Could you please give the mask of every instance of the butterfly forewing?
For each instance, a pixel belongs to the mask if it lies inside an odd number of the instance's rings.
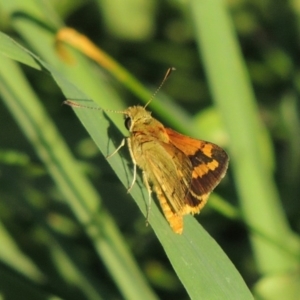
[[[228,166],[228,156],[224,150],[215,144],[195,139],[182,135],[171,129],[166,128],[166,131],[170,139],[170,143],[182,151],[183,151],[190,161],[193,169],[191,176],[192,178],[189,193],[185,199],[187,205],[191,207],[191,209],[187,209],[187,213],[192,212],[192,213],[197,212],[205,205],[209,194],[217,185],[224,176]]]

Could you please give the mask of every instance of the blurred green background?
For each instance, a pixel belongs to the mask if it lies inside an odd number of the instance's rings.
[[[114,0],[85,1],[81,0],[11,1],[0,0],[0,30],[34,53],[61,73],[77,87],[87,94],[87,98],[65,95],[46,69],[40,71],[19,63],[20,70],[77,160],[80,171],[87,176],[101,197],[101,207],[111,215],[144,276],[150,299],[196,299],[174,271],[161,243],[150,226],[146,227],[144,217],[104,157],[70,108],[61,104],[68,97],[86,101],[92,99],[105,109],[119,109],[145,101],[160,83],[167,68],[173,65],[177,69],[168,80],[149,108],[164,124],[193,137],[214,142],[225,148],[231,157],[229,171],[204,210],[196,218],[230,258],[256,299],[299,299],[300,291],[299,260],[300,200],[300,130],[299,111],[300,73],[299,61],[300,39],[300,1],[252,1],[248,0],[211,1],[211,8],[202,1]],[[85,231],[81,226],[84,219],[76,218],[58,184],[64,180],[50,178],[57,170],[46,165],[41,157],[47,159],[30,130],[22,132],[26,119],[20,124],[22,109],[19,114],[9,95],[15,94],[5,85],[5,75],[16,74],[14,68],[2,63],[0,83],[0,169],[0,299],[129,299],[133,299],[119,284],[117,276],[97,254],[97,248],[89,238],[93,233]],[[81,77],[71,70],[65,71],[62,60],[55,56],[54,39],[56,31],[64,26],[72,27],[84,34],[148,89],[142,96],[138,88],[127,81],[118,80],[118,70],[114,73],[88,60],[81,64],[88,64]],[[110,127],[104,129],[110,144],[103,142],[104,155],[109,153],[121,140],[121,134],[110,134]],[[101,100],[92,90],[92,79],[99,79],[108,90]],[[119,168],[131,167],[127,152],[124,148]],[[122,117],[117,115],[110,116],[122,127]],[[17,84],[15,93],[23,93],[22,84]],[[199,294],[199,299],[214,299],[207,296]],[[39,36],[41,30],[44,34],[45,42]],[[214,289],[218,282],[212,282],[210,287]]]

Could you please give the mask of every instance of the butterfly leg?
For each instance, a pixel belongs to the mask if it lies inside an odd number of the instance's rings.
[[[127,143],[129,151],[133,164],[133,177],[131,185],[128,187],[127,192],[128,193],[130,192],[136,180],[136,176],[137,170],[136,172],[137,167],[136,169],[137,164],[132,151],[130,140],[131,139],[127,138]]]
[[[106,159],[109,159],[110,158],[118,152],[125,144],[126,138],[123,138],[121,143],[117,148],[116,150],[115,150],[110,154],[106,156]]]
[[[134,167],[133,172],[133,179],[131,184],[127,190],[127,192],[128,194],[131,190],[136,180],[136,163],[132,153],[131,146],[128,140],[128,146],[129,150],[133,163]],[[106,159],[108,159],[112,157],[114,155],[125,145],[127,138],[123,138],[121,143],[114,152],[107,156],[106,155]]]
[[[133,163],[133,177],[132,182],[128,188],[127,191],[127,193],[130,193],[131,190],[134,185],[134,184],[136,180],[136,164],[134,160]]]
[[[148,180],[146,172],[143,172],[143,180],[148,192],[148,201],[146,217],[146,226],[148,226],[149,222],[150,213],[151,205],[151,198],[152,200],[151,195],[152,191]]]

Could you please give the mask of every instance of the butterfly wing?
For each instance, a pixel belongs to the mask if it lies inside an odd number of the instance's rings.
[[[158,186],[165,196],[169,204],[174,212],[181,212],[184,206],[183,200],[188,193],[191,182],[192,167],[191,163],[183,152],[172,145],[157,141],[156,143],[151,143],[151,145],[144,144],[143,151],[144,157],[147,161],[147,165],[143,168],[150,182],[152,182],[153,187]]]
[[[186,205],[184,213],[198,213],[205,204],[211,191],[216,187],[225,174],[227,169],[229,160],[228,156],[224,150],[218,146],[212,143],[195,139],[182,135],[171,129],[165,128],[170,140],[170,144],[174,145],[178,149],[184,153],[190,161],[192,166],[191,182],[189,192],[186,197],[185,200]]]
[[[191,181],[192,167],[191,163],[184,154],[184,153],[172,145],[157,141],[156,143],[146,144],[143,145],[143,151],[144,157],[148,162],[143,166],[144,174],[147,180],[151,182],[165,216],[174,232],[181,234],[183,230],[183,217],[185,209],[185,204],[184,200],[189,192]]]

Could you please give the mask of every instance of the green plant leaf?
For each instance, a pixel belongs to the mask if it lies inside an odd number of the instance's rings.
[[[150,223],[166,252],[174,268],[185,287],[191,298],[196,299],[199,295],[206,299],[252,299],[251,295],[240,275],[225,254],[215,242],[205,231],[202,227],[193,217],[189,216],[185,217],[185,226],[183,235],[179,236],[173,233],[157,206],[153,202],[150,218]],[[102,153],[107,154],[107,147],[111,138],[107,134],[107,127],[113,125],[107,119],[101,111],[85,109],[75,109],[76,113],[98,146]],[[36,58],[44,68],[50,72],[66,96],[75,99],[88,99],[86,95],[73,85],[68,82],[63,75],[47,64]],[[124,159],[118,154],[110,158],[109,162],[119,178],[123,183],[127,187],[130,180],[127,175],[132,173],[124,163]],[[145,215],[145,205],[146,193],[144,188],[141,188],[141,184],[136,184],[132,190],[131,194]],[[64,176],[70,176],[67,181],[68,187],[70,193],[76,194],[80,191],[83,203],[88,203],[90,200],[85,197],[85,190],[86,186],[76,184],[72,177],[75,175],[67,175],[67,172]],[[116,129],[111,129],[112,134],[118,134]],[[100,220],[103,225],[104,219]],[[76,169],[72,168],[74,174]],[[11,48],[11,43],[8,44]]]

